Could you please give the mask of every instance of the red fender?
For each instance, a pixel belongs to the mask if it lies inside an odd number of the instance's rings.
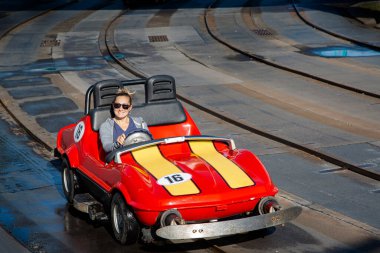
[[[113,194],[117,191],[121,192],[125,200],[128,205],[133,206],[132,200],[128,191],[124,185],[120,182],[119,182],[113,187],[112,194]]]
[[[65,155],[67,156],[70,166],[70,167],[74,168],[78,168],[79,164],[79,157],[78,150],[76,146],[77,145],[72,145],[67,149],[66,150]]]

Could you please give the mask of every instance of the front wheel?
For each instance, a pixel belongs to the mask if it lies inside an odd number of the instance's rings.
[[[132,244],[137,242],[139,235],[140,231],[140,227],[132,211],[128,208],[122,195],[117,193],[112,197],[111,208],[111,223],[115,238],[122,244]]]
[[[73,202],[74,197],[76,189],[76,183],[77,185],[75,178],[74,173],[69,164],[67,160],[68,159],[63,159],[62,164],[62,181],[63,191],[66,198],[69,203],[72,204]]]

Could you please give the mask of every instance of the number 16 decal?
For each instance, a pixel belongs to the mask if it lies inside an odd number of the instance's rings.
[[[160,185],[165,186],[178,184],[183,183],[191,179],[191,174],[185,173],[176,173],[174,174],[166,175],[160,178],[157,182]]]

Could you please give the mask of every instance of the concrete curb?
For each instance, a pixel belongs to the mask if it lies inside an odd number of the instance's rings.
[[[351,225],[357,229],[365,232],[372,235],[380,236],[380,230],[369,225],[365,223],[360,222],[342,214],[314,203],[308,201],[297,196],[282,190],[280,190],[277,196],[281,202],[287,203],[291,203],[300,206],[309,211],[315,212],[321,215],[327,216],[328,218],[332,219],[338,223],[343,223]],[[322,228],[327,230],[330,228]]]

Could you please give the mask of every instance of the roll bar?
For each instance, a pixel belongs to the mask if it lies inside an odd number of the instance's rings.
[[[85,95],[85,106],[84,115],[88,115],[90,111],[91,107],[91,102],[95,87],[97,83],[95,83],[88,88]],[[121,84],[124,86],[140,85],[144,85],[146,83],[147,79],[135,79],[131,80],[120,80]]]

